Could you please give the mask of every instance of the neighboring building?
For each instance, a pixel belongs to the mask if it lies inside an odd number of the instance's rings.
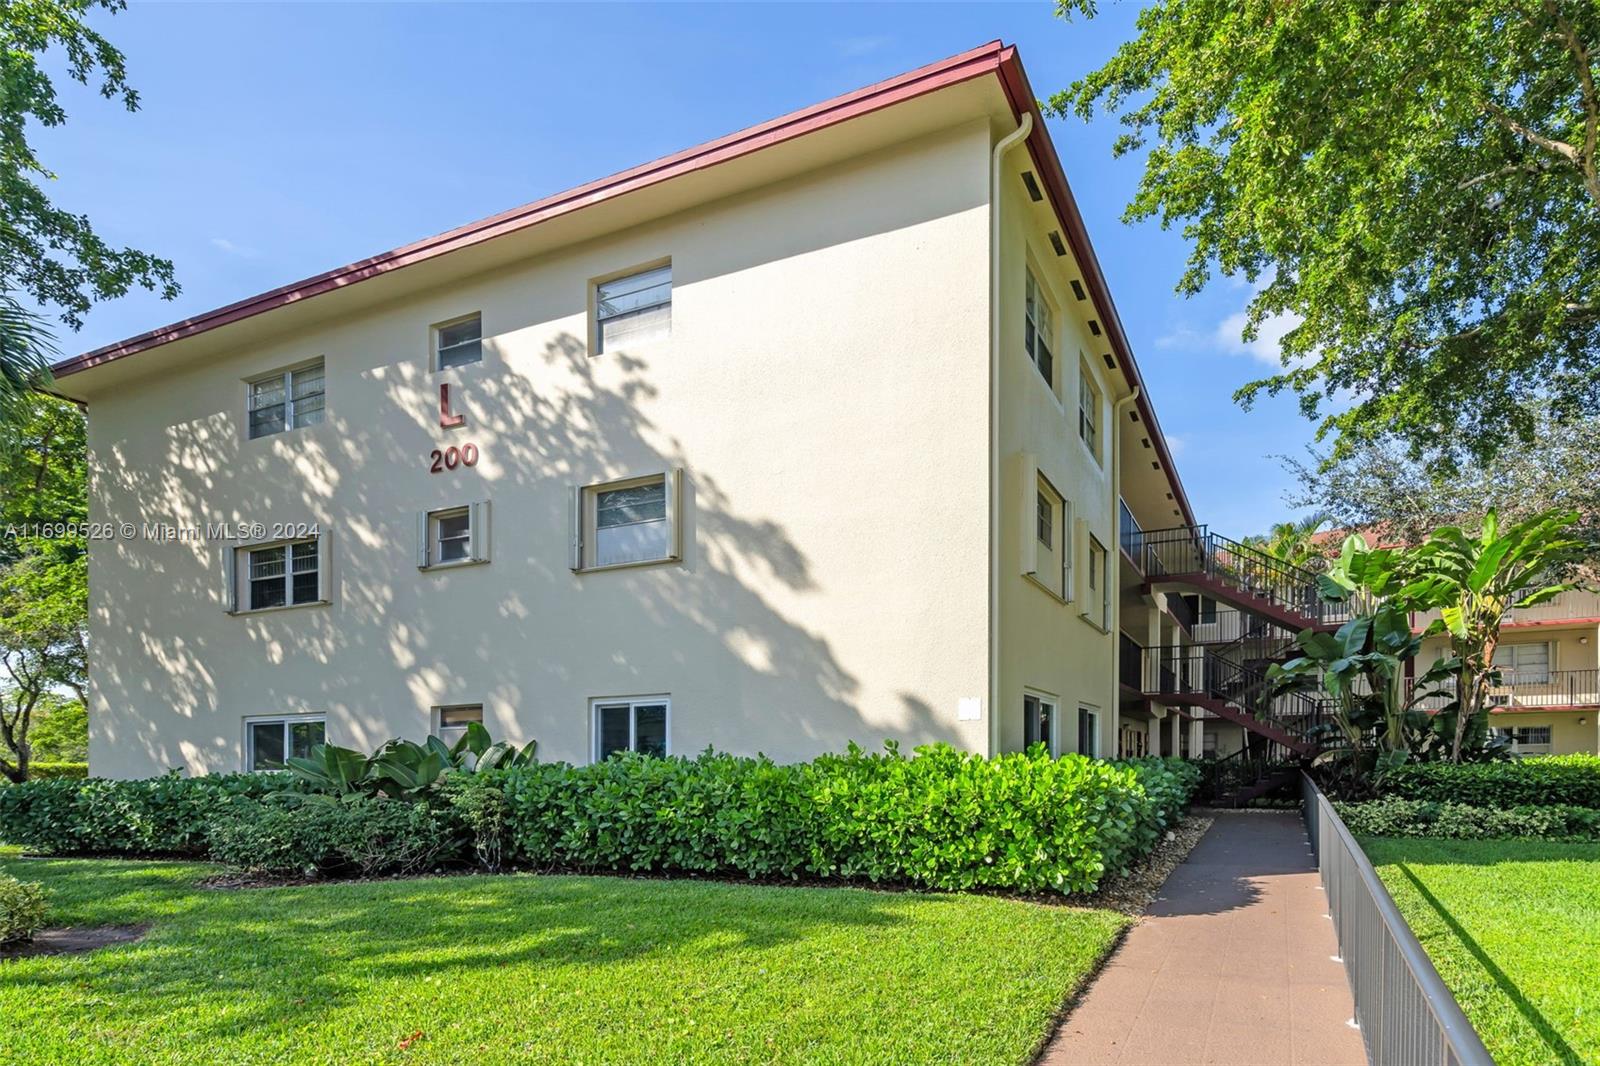
[[[1519,754],[1600,753],[1600,656],[1600,593],[1575,589],[1534,607],[1512,611],[1502,628],[1493,661],[1500,672],[1500,684],[1491,692],[1496,704],[1490,715],[1490,728],[1512,742],[1512,750]],[[1448,639],[1442,635],[1428,637],[1416,662],[1419,672],[1448,653]],[[1419,630],[1432,620],[1432,614],[1416,618]]]
[[[690,755],[708,747],[794,760],[858,744],[943,742],[989,754],[1044,741],[1056,752],[1197,751],[1202,717],[1120,684],[1191,638],[1182,585],[1146,578],[1140,528],[1193,531],[1194,519],[1016,50],[996,43],[658,161],[58,364],[58,389],[88,404],[95,539],[90,543],[91,770],[112,777],[272,766],[323,739],[360,748],[484,722],[498,739],[539,740],[542,757],[585,762],[622,748]]]

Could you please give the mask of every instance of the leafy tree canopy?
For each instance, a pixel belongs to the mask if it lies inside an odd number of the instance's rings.
[[[112,247],[96,234],[87,218],[53,205],[40,184],[54,177],[28,141],[29,126],[57,127],[67,120],[43,61],[58,49],[68,75],[132,111],[138,108],[138,95],[127,83],[123,55],[86,22],[95,9],[113,13],[125,7],[124,0],[0,0],[0,408],[10,408],[23,391],[47,377],[47,363],[56,350],[50,331],[24,301],[53,310],[75,330],[94,301],[118,297],[138,285],[172,299],[178,291],[170,262],[133,249]]]
[[[1090,116],[1098,106],[1121,114],[1128,129],[1115,146],[1118,155],[1149,146],[1147,168],[1124,218],[1181,225],[1194,250],[1178,291],[1198,293],[1215,271],[1245,276],[1260,286],[1249,308],[1247,336],[1275,314],[1300,321],[1282,340],[1283,371],[1239,390],[1241,402],[1291,389],[1323,435],[1333,434],[1335,457],[1389,432],[1447,463],[1465,452],[1484,459],[1511,439],[1532,439],[1531,400],[1542,399],[1562,422],[1600,408],[1600,94],[1596,91],[1600,5],[1590,0],[1159,0],[1138,15],[1138,34],[1104,66],[1049,100],[1052,111]],[[1059,15],[1094,14],[1095,0],[1058,0]]]

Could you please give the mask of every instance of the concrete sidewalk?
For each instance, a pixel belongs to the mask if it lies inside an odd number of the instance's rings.
[[[1134,927],[1047,1047],[1040,1061],[1047,1066],[1091,1064],[1260,1064],[1264,1066],[1364,1066],[1366,1058],[1359,1032],[1349,1024],[1353,1007],[1344,968],[1336,959],[1336,938],[1300,818],[1292,813],[1219,813],[1212,828],[1170,878],[1140,924]]]

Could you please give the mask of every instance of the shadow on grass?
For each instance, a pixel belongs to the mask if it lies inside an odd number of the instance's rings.
[[[1580,1064],[1584,1061],[1549,1022],[1538,1008],[1525,997],[1518,986],[1495,963],[1463,926],[1459,924],[1441,902],[1412,871],[1407,863],[1401,862],[1395,865],[1444,924],[1480,965],[1522,1015],[1563,1063]]]

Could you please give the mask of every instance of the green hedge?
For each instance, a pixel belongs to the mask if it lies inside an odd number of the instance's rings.
[[[234,802],[261,798],[293,785],[284,775],[232,774],[187,778],[172,774],[143,780],[73,779],[38,780],[0,789],[0,841],[42,852],[65,854],[109,854],[193,857],[205,855],[208,824]]]
[[[584,767],[553,764],[455,778],[450,785],[454,805],[471,827],[475,849],[486,862],[526,866],[641,872],[687,872],[769,878],[833,878],[957,889],[992,887],[1023,891],[1091,892],[1106,872],[1119,870],[1150,848],[1181,813],[1197,777],[1191,767],[1155,759],[1119,765],[1071,755],[1053,760],[1041,750],[987,759],[939,745],[920,749],[916,758],[851,751],[795,765],[709,753],[696,759],[620,757]]]
[[[1531,838],[1558,840],[1600,840],[1600,809],[1571,805],[1549,804],[1497,808],[1391,797],[1371,802],[1334,804],[1350,831],[1359,836],[1424,837],[1458,839]]]
[[[34,781],[43,780],[66,779],[82,780],[88,778],[88,766],[86,762],[33,762],[29,768],[29,779]]]
[[[1427,763],[1403,765],[1381,774],[1377,788],[1383,796],[1485,807],[1504,808],[1528,805],[1555,804],[1600,808],[1600,756],[1579,754],[1560,756],[1539,756],[1499,762],[1458,764]]]
[[[1051,758],[1041,749],[989,759],[934,745],[907,759],[893,748],[873,755],[857,749],[791,766],[709,752],[695,759],[619,756],[594,765],[541,764],[506,770],[449,773],[440,794],[407,815],[408,805],[274,794],[301,788],[283,775],[171,776],[143,781],[34,782],[0,791],[0,839],[36,850],[62,853],[204,855],[259,872],[403,873],[476,858],[484,866],[836,879],[957,889],[992,887],[1020,891],[1085,892],[1150,849],[1181,814],[1200,776],[1194,766],[1175,760],[1147,759],[1117,763],[1074,756]]]
[[[29,940],[44,924],[48,909],[41,886],[35,882],[23,882],[9,875],[0,874],[0,945]]]

